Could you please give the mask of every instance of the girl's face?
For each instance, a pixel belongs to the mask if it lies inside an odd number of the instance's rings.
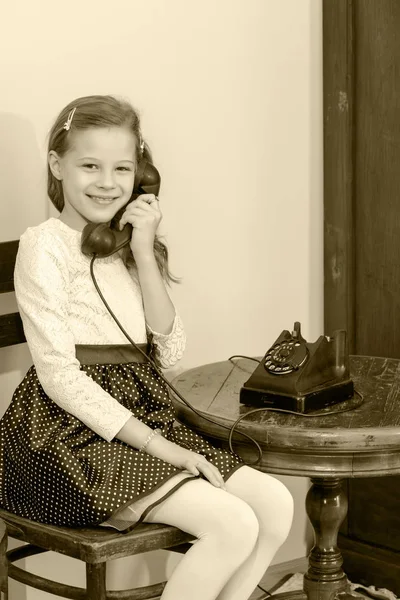
[[[65,205],[61,215],[61,220],[74,229],[82,231],[88,222],[99,223],[109,223],[118,210],[128,202],[132,194],[136,164],[136,140],[131,131],[122,127],[104,128],[90,128],[85,130],[73,132],[71,136],[70,147],[63,157],[59,157],[53,150],[49,154],[49,166],[54,176],[62,182]]]

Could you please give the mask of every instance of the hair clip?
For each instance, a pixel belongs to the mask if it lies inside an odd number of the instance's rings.
[[[76,107],[72,109],[68,115],[67,120],[64,124],[63,129],[67,131],[69,131],[69,130],[71,126],[72,120],[76,110]]]
[[[140,149],[142,155],[144,151],[145,143],[143,139],[140,134]]]

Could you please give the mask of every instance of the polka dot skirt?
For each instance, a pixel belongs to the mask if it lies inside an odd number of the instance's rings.
[[[76,418],[62,409],[46,395],[38,379],[35,368],[31,367],[23,381],[16,390],[11,403],[0,423],[0,505],[3,509],[33,520],[61,526],[88,526],[102,523],[108,519],[120,508],[150,494],[173,476],[181,471],[168,463],[137,450],[116,439],[108,443]],[[243,463],[237,455],[215,448],[188,428],[175,422],[175,414],[166,386],[150,364],[132,362],[127,364],[81,365],[81,369],[150,428],[162,428],[164,437],[185,448],[202,454],[219,469],[225,479]]]

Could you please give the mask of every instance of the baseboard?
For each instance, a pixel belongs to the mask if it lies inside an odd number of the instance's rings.
[[[400,596],[400,553],[381,548],[362,542],[352,539],[340,534],[338,540],[338,544],[344,559],[344,563],[343,568],[350,580],[368,586],[372,586],[389,589],[395,594]]]
[[[301,572],[306,573],[308,566],[308,557],[299,557],[301,558],[294,559],[270,566],[267,572],[273,574],[278,574],[297,573]]]
[[[261,586],[268,591],[272,591],[276,588],[277,584],[282,583],[282,579],[295,573],[306,573],[308,566],[308,557],[301,557],[299,558],[270,566],[260,582]],[[256,592],[252,595],[250,600],[256,600],[260,595],[260,590],[256,590]]]

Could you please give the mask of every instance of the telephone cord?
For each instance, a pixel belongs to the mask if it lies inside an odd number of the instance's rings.
[[[90,264],[90,270],[93,282],[100,297],[112,317],[122,332],[132,345],[143,355],[156,371],[157,373],[170,389],[176,394],[179,399],[201,418],[206,420],[225,429],[230,430],[231,427],[220,423],[206,416],[199,411],[188,402],[175,387],[172,383],[167,380],[153,360],[144,352],[141,349],[132,339],[120,323],[109,306],[102,293],[97,283],[93,269],[93,265],[96,255],[94,255]],[[250,436],[244,432],[238,431],[237,433],[245,437],[256,445],[259,455],[256,464],[262,459],[262,451],[260,445]],[[232,446],[230,445],[231,452],[233,452]]]
[[[332,414],[337,414],[358,408],[363,401],[363,397],[361,393],[354,389],[361,399],[360,405],[354,406],[337,411],[320,412],[311,414],[307,414],[289,410],[276,408],[266,407],[254,409],[247,412],[239,417],[232,426],[225,425],[206,416],[189,403],[176,388],[173,384],[166,379],[154,361],[136,344],[125,330],[115,315],[105,299],[99,287],[96,279],[94,273],[93,265],[96,258],[96,254],[94,254],[90,263],[90,271],[94,285],[102,301],[112,317],[122,332],[128,340],[146,359],[152,366],[164,382],[185,405],[201,418],[218,426],[228,430],[229,432],[228,442],[230,451],[234,453],[232,442],[234,433],[241,435],[251,441],[257,447],[258,457],[256,461],[251,463],[244,461],[248,466],[255,466],[259,464],[262,458],[262,450],[257,441],[245,432],[238,430],[235,432],[237,425],[245,418],[251,415],[263,411],[268,412],[279,412],[291,414],[298,416],[312,418],[326,416]],[[239,358],[244,358],[260,363],[256,358],[243,355],[233,355],[228,359]]]

